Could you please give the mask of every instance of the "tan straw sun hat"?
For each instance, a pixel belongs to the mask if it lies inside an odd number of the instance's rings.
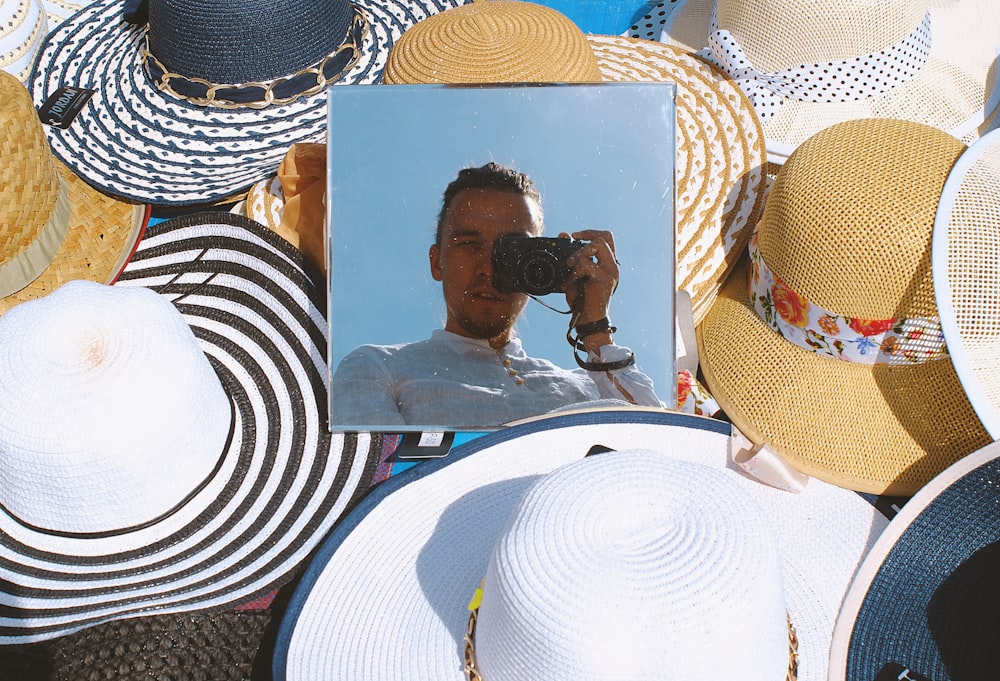
[[[967,394],[980,419],[994,440],[1000,440],[1000,130],[994,130],[981,138],[964,153],[949,175],[937,213],[933,244],[933,271],[937,304],[941,312],[942,326],[953,362]]]
[[[677,167],[676,210],[678,287],[690,293],[695,324],[703,318],[722,283],[746,245],[761,210],[765,185],[763,135],[755,112],[739,88],[720,71],[679,48],[639,39],[614,36],[584,35],[576,25],[552,9],[526,2],[478,2],[442,12],[416,24],[395,43],[385,70],[385,82],[393,84],[483,82],[477,67],[462,65],[488,63],[483,72],[496,82],[647,81],[677,83]],[[243,210],[246,215],[278,231],[293,229],[283,211],[283,185],[273,177],[259,182],[249,191]],[[511,60],[504,56],[507,44],[529,44],[520,59]]]
[[[698,51],[722,67],[749,92],[762,121],[770,160],[780,164],[799,143],[826,127],[840,121],[863,118],[896,118],[923,123],[944,130],[969,143],[978,137],[1000,98],[997,77],[997,51],[1000,46],[1000,13],[994,0],[845,0],[682,0],[664,24],[660,40]]]
[[[756,443],[765,442],[802,472],[857,491],[910,495],[949,464],[990,441],[964,393],[946,349],[934,297],[931,267],[931,242],[936,209],[946,177],[966,146],[948,134],[924,124],[888,119],[862,119],[833,125],[802,144],[779,170],[749,250],[748,272],[735,271],[698,330],[701,365],[709,390],[736,425]]]
[[[41,42],[48,30],[47,17],[40,0],[16,0],[0,2],[0,69],[13,75],[23,82],[27,79]]]
[[[109,198],[88,185],[53,157],[41,124],[25,86],[10,74],[0,72],[0,120],[4,122],[0,135],[0,185],[3,189],[3,200],[0,204],[0,313],[18,303],[49,293],[65,282],[76,279],[86,279],[110,284],[123,269],[144,229],[149,207]]]

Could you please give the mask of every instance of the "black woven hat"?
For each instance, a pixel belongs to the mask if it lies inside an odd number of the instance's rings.
[[[902,507],[863,561],[845,599],[833,636],[829,681],[983,681],[1000,678],[1000,530],[1000,442],[995,442],[965,457],[939,474]]]

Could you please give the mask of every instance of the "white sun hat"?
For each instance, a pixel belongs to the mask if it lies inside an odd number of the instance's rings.
[[[540,477],[583,458],[593,448],[650,450],[673,466],[685,464],[709,467],[705,480],[720,476],[760,506],[779,547],[783,601],[798,638],[798,678],[804,681],[824,681],[833,622],[846,587],[866,549],[886,524],[885,518],[858,494],[813,480],[798,494],[771,488],[736,471],[730,461],[730,424],[708,418],[653,410],[612,410],[564,414],[515,425],[479,438],[452,451],[446,458],[418,465],[382,483],[335,528],[305,572],[280,626],[274,664],[276,680],[310,679],[465,679],[464,639],[469,621],[468,604],[485,575],[487,589],[500,583],[489,564],[490,556],[522,497]],[[583,539],[609,528],[594,512],[624,492],[609,482],[606,501],[594,487],[581,497],[585,519],[562,528],[566,551],[581,551]],[[664,534],[663,544],[698,546],[725,563],[724,553],[746,540],[717,544],[699,535],[712,511],[678,519],[674,535]],[[650,591],[662,590],[691,605],[699,599],[691,589],[704,582],[707,556],[696,561],[689,583],[650,580]],[[554,599],[573,599],[577,593],[565,589],[572,567],[550,571],[545,587]],[[765,653],[786,667],[789,661],[788,624],[780,618],[781,640]],[[576,628],[573,619],[540,620],[534,625],[556,633],[558,627]],[[549,668],[537,677],[565,678],[571,670]],[[742,560],[762,547],[741,545]],[[700,509],[716,498],[709,492],[695,504]],[[710,614],[723,606],[708,599],[703,605]],[[676,494],[699,496],[694,483]],[[662,519],[667,510],[658,508],[651,518]],[[713,639],[713,651],[730,643]],[[551,607],[572,608],[573,603],[553,603]],[[641,518],[632,518],[630,528],[641,526]],[[532,625],[518,621],[519,632]],[[762,631],[745,632],[750,640]],[[590,642],[599,649],[606,641]]]
[[[274,171],[291,143],[322,140],[326,132],[326,88],[337,83],[378,83],[392,42],[409,26],[459,0],[251,0],[152,0],[127,4],[117,0],[95,0],[52,29],[40,48],[37,62],[28,82],[36,105],[45,113],[45,103],[68,87],[93,93],[74,118],[63,117],[46,129],[55,155],[84,179],[108,194],[153,204],[170,205],[208,204],[236,196]],[[123,6],[129,4],[131,22],[123,19]]]
[[[13,307],[0,318],[0,644],[49,639],[99,623],[136,615],[230,608],[270,592],[289,580],[345,509],[367,491],[378,459],[379,438],[370,434],[332,436],[326,425],[325,321],[318,305],[323,295],[299,253],[259,225],[237,215],[201,212],[161,223],[143,241],[121,279],[114,286],[73,280],[50,294]]]
[[[47,14],[43,11],[41,0],[16,0],[0,2],[0,68],[16,77],[24,83],[30,72],[40,44],[48,31]]]
[[[850,0],[839,2],[824,0],[680,0],[664,22],[660,39],[699,53],[720,66],[747,91],[762,121],[770,161],[781,164],[801,142],[833,123],[862,118],[898,118],[937,127],[969,143],[977,139],[1000,101],[997,59],[1000,46],[1000,14],[993,0]]]
[[[1000,130],[994,130],[984,136],[965,151],[950,171],[937,209],[932,244],[932,268],[935,296],[948,349],[956,371],[976,413],[993,439],[1000,440]]]

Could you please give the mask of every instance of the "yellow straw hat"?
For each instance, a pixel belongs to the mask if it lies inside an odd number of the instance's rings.
[[[698,330],[700,360],[708,388],[732,421],[755,443],[766,442],[796,468],[819,479],[862,492],[910,495],[952,462],[990,442],[966,396],[947,352],[935,301],[931,268],[931,243],[937,205],[949,171],[966,145],[932,126],[894,119],[862,119],[835,124],[804,142],[778,172],[750,247],[746,270],[734,272]]]
[[[677,177],[676,198],[677,266],[676,279],[678,287],[690,293],[695,324],[705,316],[722,283],[747,244],[762,207],[767,179],[764,170],[764,140],[757,117],[744,93],[719,70],[679,48],[642,39],[613,36],[584,35],[575,24],[552,9],[524,1],[478,2],[441,12],[413,25],[393,46],[385,72],[385,82],[391,84],[483,82],[482,73],[501,83],[595,81],[677,83]],[[252,187],[241,209],[247,216],[281,233],[283,198],[281,183],[270,177]],[[508,62],[503,45],[530,43],[529,57]],[[481,72],[463,64],[488,64]]]
[[[564,14],[545,6],[527,2],[492,2],[477,0],[472,3],[446,10],[422,20],[406,31],[391,49],[382,79],[386,84],[415,83],[597,82],[602,80],[595,58],[581,30]]]
[[[665,22],[659,39],[686,49],[697,50],[722,67],[749,92],[762,119],[770,160],[780,164],[799,143],[835,122],[863,118],[896,118],[923,123],[946,131],[969,143],[987,129],[984,123],[1000,102],[996,48],[1000,47],[1000,15],[995,0],[761,0],[681,0]]]
[[[67,281],[81,278],[111,284],[124,268],[145,228],[150,207],[113,199],[90,187],[53,156],[30,96],[23,84],[12,75],[0,71],[0,120],[3,124],[0,134],[0,184],[4,189],[4,199],[0,204],[0,313],[19,303],[48,294]]]

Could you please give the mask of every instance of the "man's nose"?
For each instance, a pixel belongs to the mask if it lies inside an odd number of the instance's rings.
[[[477,260],[475,272],[478,276],[493,277],[493,266],[492,249],[484,251]]]

